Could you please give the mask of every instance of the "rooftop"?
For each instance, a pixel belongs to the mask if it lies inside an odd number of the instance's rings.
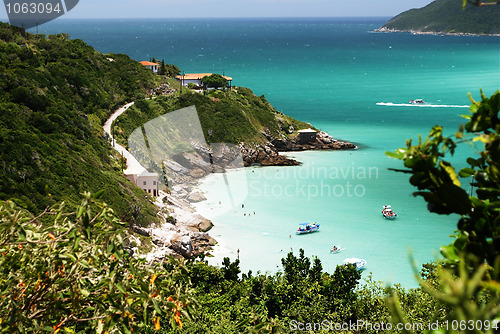
[[[156,173],[151,173],[146,170],[145,170],[138,175],[138,176],[145,177],[152,177],[152,176],[156,177],[160,176]]]
[[[318,132],[310,128],[306,129],[298,130],[298,133],[316,133]]]
[[[156,66],[160,65],[158,63],[154,63],[149,61],[141,61],[140,63],[145,66],[151,66],[158,65]]]
[[[208,76],[210,76],[214,73],[187,73],[183,75],[185,76],[180,75],[176,76],[176,79],[182,80],[180,79],[187,80],[200,80],[205,77]],[[229,81],[232,81],[232,78],[227,76],[221,76],[224,78]]]

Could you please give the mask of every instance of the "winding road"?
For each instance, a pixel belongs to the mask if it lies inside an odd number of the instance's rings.
[[[118,144],[112,135],[111,130],[112,123],[131,106],[135,103],[131,102],[116,110],[105,123],[103,127],[104,130],[108,135],[112,142],[112,147],[122,155],[127,161],[127,169],[122,173],[127,174],[140,174],[147,169],[141,165],[133,155],[122,146]]]

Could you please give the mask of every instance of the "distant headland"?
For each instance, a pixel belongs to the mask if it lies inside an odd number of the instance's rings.
[[[467,5],[464,10],[461,1],[453,0],[436,0],[422,8],[408,10],[390,19],[386,24],[379,28],[374,30],[376,32],[409,32],[415,34],[456,35],[469,36],[500,36],[500,5],[477,6]]]

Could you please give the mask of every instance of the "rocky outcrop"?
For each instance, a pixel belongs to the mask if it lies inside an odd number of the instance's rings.
[[[176,90],[166,83],[163,83],[148,92],[148,95],[153,96],[170,95],[174,93],[175,93]]]
[[[176,252],[186,258],[190,258],[191,257],[193,248],[192,247],[192,240],[190,236],[188,235],[177,235],[171,239],[171,248]]]
[[[291,159],[279,154],[278,150],[271,143],[267,143],[264,145],[257,145],[253,147],[242,144],[240,146],[241,152],[243,159],[244,164],[246,167],[255,165],[266,166],[287,166],[300,165],[300,162],[293,159]]]
[[[240,144],[240,148],[245,166],[259,165],[264,166],[291,166],[301,164],[297,160],[291,159],[279,154],[279,152],[301,151],[310,150],[350,150],[358,148],[354,144],[347,142],[334,139],[325,132],[318,132],[314,141],[304,143],[300,142],[299,137],[295,136],[292,140],[285,137],[275,138],[268,132],[262,132],[269,139],[268,143],[261,145],[254,145]]]
[[[277,150],[281,152],[294,151],[317,150],[348,150],[357,149],[356,145],[349,142],[341,141],[331,138],[333,137],[324,132],[318,132],[314,141],[306,143],[301,143],[297,137],[291,140],[287,140],[281,139],[273,140],[272,143]]]
[[[209,252],[217,242],[207,233],[213,225],[211,221],[196,213],[186,200],[180,199],[175,196],[171,196],[165,205],[162,206],[163,215],[168,215],[169,220],[158,227],[150,228],[145,228],[133,226],[132,229],[135,233],[149,237],[153,245],[153,249],[146,254],[136,254],[141,257],[143,256],[149,261],[159,261],[167,256],[191,258]],[[131,250],[134,254],[139,251],[137,246]],[[141,243],[137,239],[135,243]],[[162,192],[162,196],[167,195]]]

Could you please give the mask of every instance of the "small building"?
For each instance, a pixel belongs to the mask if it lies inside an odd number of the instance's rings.
[[[175,77],[178,81],[180,81],[182,85],[187,87],[191,82],[197,86],[202,86],[202,79],[207,76],[210,76],[214,73],[187,73],[183,75],[179,75]],[[230,87],[232,83],[232,78],[227,76],[221,76],[224,78],[228,81],[229,85]]]
[[[159,175],[156,173],[150,173],[146,170],[145,170],[139,174],[126,174],[125,176],[138,187],[142,189],[149,194],[156,197],[159,195]]]
[[[143,66],[147,67],[153,71],[153,73],[158,73],[159,66],[160,64],[148,61],[142,61],[140,62]]]
[[[314,142],[316,139],[317,132],[314,130],[310,128],[308,129],[303,129],[298,131],[298,137],[299,143],[304,144],[312,142]]]

